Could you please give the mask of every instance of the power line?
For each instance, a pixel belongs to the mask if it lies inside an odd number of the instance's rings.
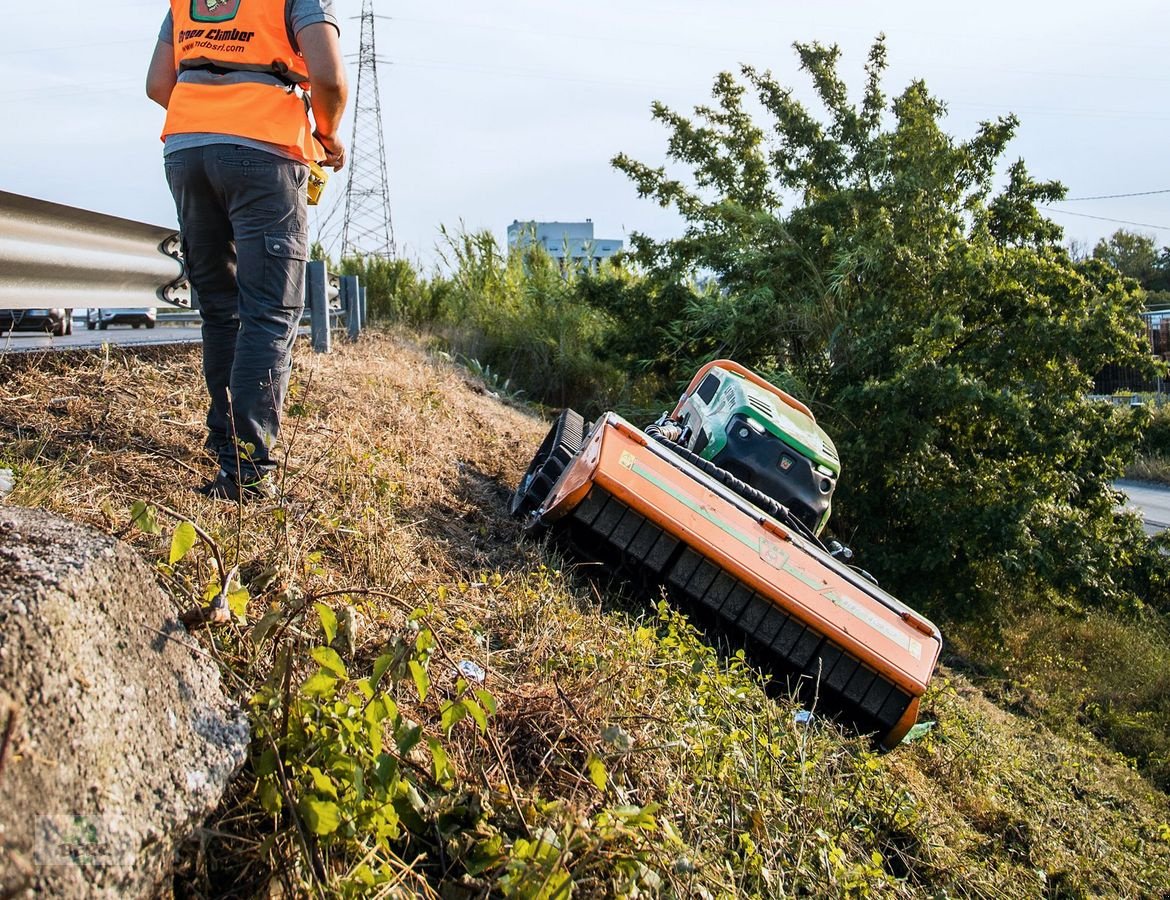
[[[1132,222],[1126,219],[1108,219],[1102,215],[1090,215],[1087,213],[1072,213],[1067,211],[1067,209],[1054,209],[1050,206],[1039,206],[1047,213],[1057,213],[1057,215],[1073,215],[1081,219],[1093,219],[1104,222],[1113,222],[1117,225],[1131,225],[1141,228],[1154,228],[1161,232],[1170,232],[1170,225],[1150,225],[1149,222]]]
[[[1164,194],[1170,193],[1170,189],[1161,189],[1159,190],[1153,190],[1129,193],[1067,198],[1056,202],[1070,202],[1085,201],[1126,198]]]

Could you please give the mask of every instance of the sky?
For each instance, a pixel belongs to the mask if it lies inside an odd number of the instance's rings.
[[[950,3],[920,0],[794,2],[751,0],[594,0],[590,2],[374,0],[381,108],[394,234],[399,254],[428,268],[440,261],[441,229],[491,230],[502,241],[512,220],[593,221],[597,237],[627,240],[634,230],[664,239],[682,230],[678,218],[637,195],[632,183],[609,162],[619,151],[655,166],[665,163],[667,133],[649,114],[656,99],[684,114],[709,100],[714,76],[747,63],[765,69],[807,101],[813,93],[791,47],[797,41],[840,45],[841,73],[859,101],[867,52],[878,33],[885,33],[889,64],[883,86],[890,97],[918,78],[948,107],[944,128],[957,139],[971,138],[979,122],[1014,112],[1021,121],[1004,163],[1023,158],[1034,177],[1064,182],[1077,200],[1054,206],[1050,216],[1065,228],[1066,239],[1087,246],[1123,227],[1170,246],[1170,72],[1170,3],[1143,0]],[[116,3],[6,1],[8,45],[0,58],[7,129],[0,189],[164,226],[176,223],[163,175],[159,135],[164,113],[143,95],[144,73],[167,5],[164,0],[120,0]],[[334,243],[347,172],[335,174],[313,219],[314,236]],[[355,90],[362,0],[333,0]],[[341,131],[348,143],[354,121],[348,112]]]

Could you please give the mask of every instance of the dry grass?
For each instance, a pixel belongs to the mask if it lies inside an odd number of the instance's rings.
[[[403,629],[411,611],[422,607],[440,645],[430,670],[434,695],[452,697],[459,660],[482,665],[499,708],[486,733],[455,727],[446,746],[461,777],[449,800],[471,797],[514,854],[521,838],[551,827],[575,850],[562,854],[579,896],[610,896],[630,889],[677,896],[1164,896],[1170,889],[1170,812],[1166,798],[1088,738],[1054,735],[1032,719],[997,708],[958,674],[940,678],[924,716],[940,723],[927,739],[882,758],[818,718],[809,728],[795,728],[789,704],[768,699],[751,669],[703,644],[680,620],[574,572],[552,549],[525,541],[506,515],[507,499],[547,426],[532,414],[503,405],[461,369],[429,358],[401,335],[369,334],[319,357],[299,346],[285,435],[284,501],[238,508],[193,494],[215,465],[201,452],[203,401],[197,348],[0,357],[0,466],[17,470],[17,488],[2,502],[44,507],[124,537],[150,559],[165,563],[172,521],[157,536],[129,527],[128,508],[139,499],[191,520],[215,538],[252,588],[248,625],[204,637],[223,660],[242,699],[266,676],[272,658],[248,642],[249,630],[268,607],[351,597],[362,623],[349,668],[365,668]],[[292,833],[258,811],[248,772],[239,779],[200,851],[186,861],[182,891],[249,896],[263,892],[274,871],[293,886],[312,876],[308,869],[278,870],[298,852]],[[470,837],[458,831],[442,838],[421,834],[398,845],[403,893],[472,897],[500,891],[501,869],[461,876],[457,855]],[[180,606],[194,601],[211,571],[211,559],[198,554],[164,581]],[[403,694],[399,702],[430,735],[442,736],[436,705]],[[618,809],[649,809],[653,828],[614,819]],[[326,882],[337,885],[352,860],[328,856]],[[290,625],[306,655],[313,629],[303,618]],[[605,790],[596,785],[593,759],[606,767]]]
[[[1170,484],[1170,461],[1164,453],[1143,453],[1138,455],[1126,470],[1125,477],[1132,480],[1145,481],[1158,484]]]

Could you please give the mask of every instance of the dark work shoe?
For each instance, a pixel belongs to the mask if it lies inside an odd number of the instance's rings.
[[[217,435],[214,436],[209,434],[203,444],[203,449],[218,462],[218,461],[233,455],[231,451],[231,442],[227,438]]]
[[[214,479],[194,491],[214,499],[229,501],[235,503],[277,499],[277,489],[271,477],[266,476],[240,484],[225,469],[220,469]]]

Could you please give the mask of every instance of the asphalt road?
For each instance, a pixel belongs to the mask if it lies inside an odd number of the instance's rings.
[[[0,352],[29,352],[90,347],[98,347],[103,344],[120,345],[141,345],[197,342],[201,340],[201,331],[198,323],[168,323],[161,319],[154,329],[119,325],[112,325],[106,330],[87,331],[83,318],[75,318],[72,335],[54,336],[42,331],[16,331],[8,333],[0,333]]]
[[[1142,516],[1145,529],[1148,534],[1155,534],[1170,527],[1170,487],[1145,482],[1125,481],[1117,481],[1114,486],[1124,492],[1129,500],[1128,506],[1139,512]]]
[[[106,330],[86,330],[84,317],[74,319],[72,336],[54,336],[42,331],[0,332],[0,354],[7,352],[33,352],[79,348],[97,348],[104,344],[117,346],[197,343],[201,341],[201,330],[199,321],[169,322],[166,315],[161,314],[154,329],[113,324]],[[334,336],[341,334],[343,326],[335,321],[332,327]],[[305,336],[310,334],[310,328],[303,321],[299,334]]]

